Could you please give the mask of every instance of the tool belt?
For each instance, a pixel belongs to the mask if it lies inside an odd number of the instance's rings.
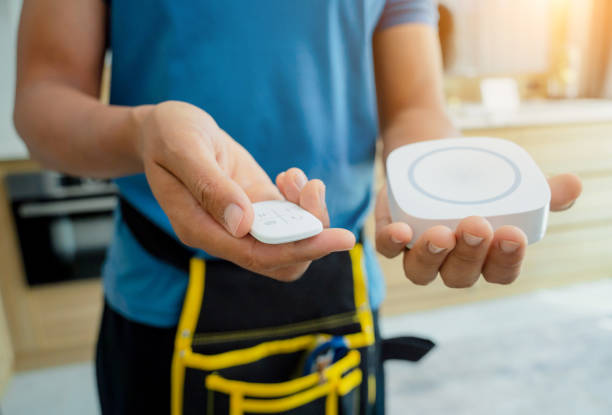
[[[152,223],[124,199],[120,199],[120,208],[124,220],[137,241],[152,255],[189,273],[189,282],[177,330],[172,367],[172,415],[191,414],[373,414],[376,397],[375,369],[382,359],[420,360],[434,345],[431,341],[412,337],[403,337],[376,342],[372,314],[368,301],[367,284],[361,242],[348,252],[333,253],[312,263],[304,275],[296,281],[285,283],[254,273],[225,260],[207,260],[193,257],[193,252]]]

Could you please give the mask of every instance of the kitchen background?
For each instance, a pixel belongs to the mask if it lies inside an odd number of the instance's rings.
[[[404,279],[398,261],[381,258],[387,279],[388,295],[382,310],[384,333],[414,333],[432,337],[439,346],[419,365],[389,364],[389,412],[437,414],[574,413],[607,414],[612,412],[612,228],[612,2],[606,0],[440,0],[440,24],[449,111],[465,135],[495,136],[510,139],[527,149],[547,174],[569,171],[577,173],[583,180],[585,191],[572,210],[552,215],[546,239],[530,247],[523,272],[516,284],[500,287],[482,283],[465,290],[449,290],[439,282],[426,287],[416,287]],[[91,360],[102,299],[98,270],[110,234],[109,221],[115,202],[112,184],[41,171],[17,136],[11,121],[15,68],[15,42],[20,0],[0,0],[0,414],[9,415],[36,413],[97,413]],[[106,76],[101,99],[106,99]],[[382,184],[380,165],[377,186]]]

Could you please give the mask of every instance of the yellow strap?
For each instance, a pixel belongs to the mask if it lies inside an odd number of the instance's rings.
[[[205,274],[206,268],[204,259],[194,258],[190,262],[190,275],[189,282],[179,323],[175,340],[175,350],[182,350],[190,349],[192,340],[199,315],[205,286]]]
[[[228,367],[246,364],[259,360],[274,354],[286,354],[305,349],[315,343],[316,339],[316,335],[308,335],[284,340],[271,341],[259,344],[250,348],[235,350],[213,355],[205,355],[188,351],[183,358],[184,363],[188,366],[197,369],[212,371],[219,370]]]
[[[338,393],[341,397],[345,395],[351,391],[356,387],[361,384],[362,380],[362,371],[359,369],[355,369],[339,381],[338,389]]]
[[[367,385],[368,389],[368,402],[373,405],[376,401],[376,378],[375,374],[370,374],[368,377],[367,381],[368,381]]]
[[[171,375],[171,415],[182,415],[183,392],[185,372],[185,367],[179,355],[175,351],[172,362]]]
[[[181,415],[182,411],[185,364],[184,360],[186,356],[191,354],[191,342],[196,325],[201,305],[204,290],[205,274],[205,261],[194,257],[190,262],[190,275],[189,282],[179,323],[175,340],[175,347],[173,357],[171,373],[171,411],[173,415]]]
[[[336,415],[338,412],[338,396],[344,396],[360,384],[362,379],[362,373],[360,369],[355,369],[348,374],[345,378],[339,379],[337,377],[331,378],[328,382],[305,391],[298,394],[283,398],[262,400],[252,399],[240,399],[244,396],[238,391],[234,393],[230,396],[230,401],[232,405],[237,405],[230,408],[230,415],[238,415],[244,412],[251,413],[277,413],[291,410],[309,403],[326,396],[326,415]]]
[[[242,415],[244,410],[243,405],[244,399],[243,401],[243,396],[238,393],[234,393],[230,395],[230,415]]]
[[[354,293],[355,305],[357,309],[367,304],[368,300],[367,295],[367,290],[364,272],[363,271],[363,246],[360,244],[356,244],[349,252],[351,258],[352,268],[354,279]]]
[[[355,306],[358,311],[359,320],[362,327],[362,332],[344,336],[350,348],[358,348],[368,346],[374,343],[375,340],[372,314],[368,303],[368,299],[366,275],[364,271],[364,263],[363,246],[358,244],[348,252],[351,258],[354,284],[354,290]]]
[[[290,395],[315,385],[320,380],[320,376],[317,372],[312,374],[285,382],[273,383],[252,383],[226,379],[217,374],[212,374],[206,377],[206,387],[210,389],[226,393],[226,394],[239,393],[246,396],[255,397],[276,397]],[[344,357],[323,371],[324,378],[338,378],[345,372],[359,365],[361,357],[358,351],[352,350]]]
[[[252,383],[231,380],[224,378],[217,374],[212,374],[206,377],[206,385],[207,389],[231,394],[236,391],[251,397],[274,397],[290,395],[314,386],[320,379],[318,373],[314,373],[309,375],[284,382],[276,384]]]
[[[331,390],[326,399],[326,405],[325,414],[328,415],[337,415],[338,411],[338,399],[337,395],[336,390],[333,386]]]
[[[262,400],[244,399],[242,402],[242,408],[244,412],[257,413],[274,413],[287,411],[304,405],[315,400],[325,396],[329,393],[331,387],[329,383],[325,383],[308,390],[302,393],[285,398],[268,400]]]

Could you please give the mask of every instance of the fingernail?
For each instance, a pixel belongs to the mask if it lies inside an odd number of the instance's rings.
[[[513,241],[506,240],[502,240],[500,243],[500,247],[503,252],[509,254],[514,252],[520,247],[520,243]]]
[[[325,188],[322,188],[319,193],[321,205],[325,210],[326,207],[325,192]]]
[[[436,245],[429,241],[427,246],[430,253],[434,254],[438,254],[445,250],[446,248],[436,246]]]
[[[231,202],[226,208],[224,212],[224,220],[227,228],[232,235],[236,235],[237,228],[240,224],[243,217],[243,210],[237,205]]]
[[[391,236],[391,241],[394,243],[399,244],[403,243],[402,241],[393,236]]]
[[[566,210],[572,207],[574,204],[576,200],[574,200],[572,201],[566,205],[560,208],[560,210]]]
[[[302,189],[306,184],[308,180],[307,179],[307,178],[303,172],[299,171],[294,176],[294,181],[299,190],[303,190]]]
[[[481,237],[478,237],[469,233],[465,232],[463,232],[463,238],[466,243],[471,246],[474,247],[478,246],[483,240],[485,238]]]

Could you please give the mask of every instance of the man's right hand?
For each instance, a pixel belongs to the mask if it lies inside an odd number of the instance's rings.
[[[135,108],[135,114],[141,127],[137,147],[148,182],[158,202],[169,218],[174,230],[181,241],[187,245],[201,249],[212,255],[228,260],[252,271],[283,281],[295,280],[305,272],[311,261],[336,251],[348,250],[355,244],[355,236],[346,229],[329,229],[329,220],[325,203],[325,185],[319,180],[308,180],[301,170],[294,168],[280,174],[277,179],[278,189],[246,150],[217,125],[210,115],[191,104],[169,101],[154,106]],[[319,218],[326,228],[322,233],[309,239],[280,245],[269,245],[261,243],[248,234],[253,221],[252,202],[284,198],[298,204]]]

